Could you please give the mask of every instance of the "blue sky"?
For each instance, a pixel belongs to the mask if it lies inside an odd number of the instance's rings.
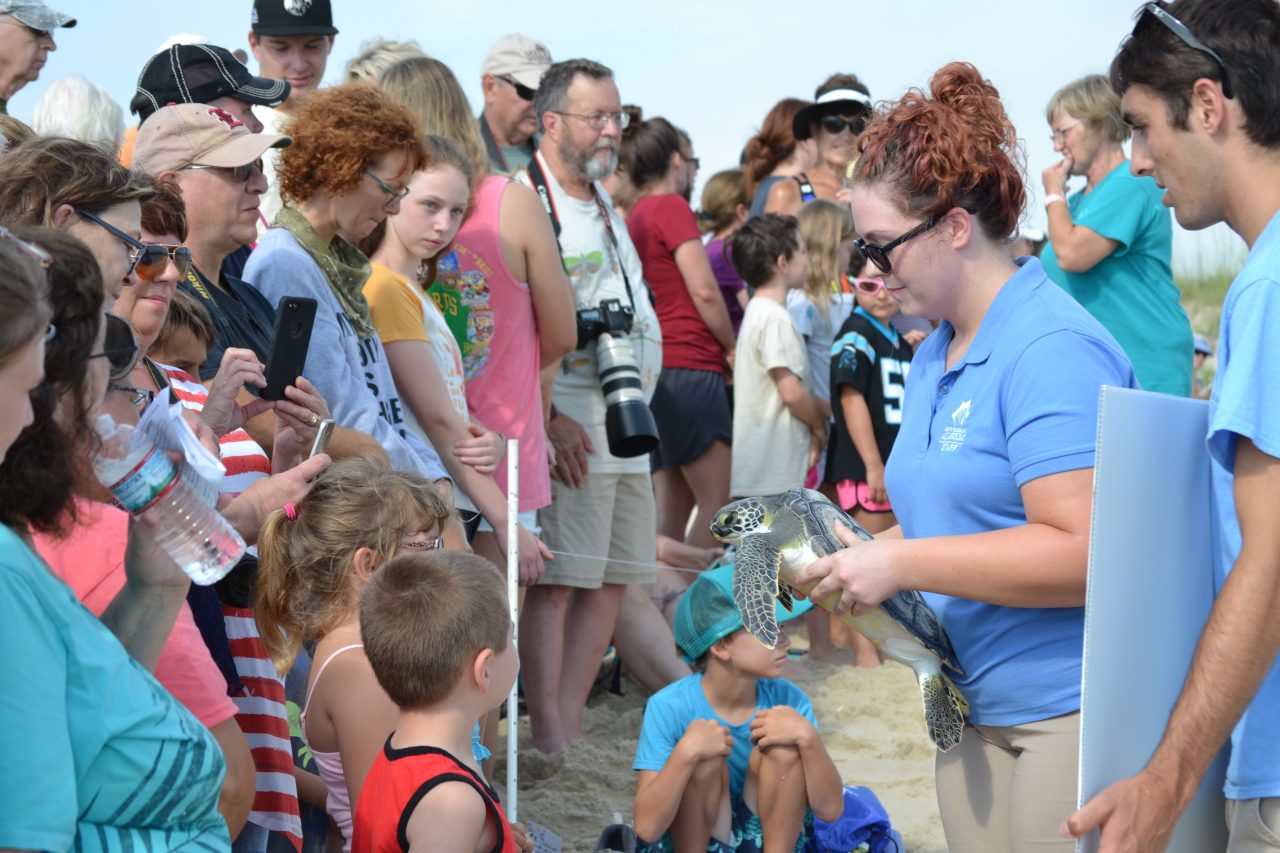
[[[1121,0],[1076,0],[1068,4],[1031,0],[971,0],[962,4],[923,0],[761,2],[757,0],[656,0],[610,5],[569,0],[532,3],[498,0],[421,3],[410,0],[333,0],[338,36],[325,79],[335,82],[362,41],[379,36],[417,40],[424,50],[452,66],[477,111],[481,105],[478,68],[488,46],[503,33],[522,32],[543,40],[557,59],[588,56],[614,68],[624,102],[641,104],[648,115],[663,115],[691,133],[704,177],[736,163],[741,148],[772,104],[786,96],[810,97],[823,78],[836,71],[858,73],[877,99],[896,97],[909,87],[926,85],[931,72],[952,59],[970,60],[997,86],[1025,145],[1029,186],[1035,196],[1026,213],[1026,224],[1043,228],[1040,171],[1054,160],[1043,104],[1058,87],[1086,73],[1105,72],[1120,40],[1130,31],[1135,4]],[[58,48],[40,78],[11,100],[10,113],[27,121],[45,84],[66,74],[83,73],[127,105],[143,62],[173,33],[195,33],[229,48],[246,47],[251,0],[48,0],[53,7],[78,17],[78,27],[58,32]],[[1175,266],[1192,267],[1241,254],[1244,245],[1222,226],[1197,235],[1179,231],[1175,238]]]

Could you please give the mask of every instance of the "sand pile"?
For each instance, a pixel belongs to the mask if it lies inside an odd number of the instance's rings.
[[[846,784],[862,784],[874,790],[888,811],[894,827],[902,833],[908,853],[940,853],[947,849],[938,816],[933,779],[934,748],[925,733],[918,688],[910,669],[891,662],[873,671],[809,662],[805,673],[793,678],[811,697],[824,739]],[[563,753],[552,756],[521,748],[518,811],[520,820],[537,822],[561,836],[565,851],[591,851],[600,832],[617,811],[630,823],[635,781],[631,767],[646,698],[640,686],[625,680],[626,696],[602,692],[593,697],[586,716],[587,743],[575,744]],[[505,756],[499,756],[494,778],[500,791],[505,779]],[[527,718],[521,719],[521,744],[530,744]]]

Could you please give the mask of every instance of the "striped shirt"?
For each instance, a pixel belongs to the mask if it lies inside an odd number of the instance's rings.
[[[237,708],[237,721],[249,745],[256,771],[256,792],[248,822],[268,830],[287,834],[296,851],[301,849],[301,826],[284,686],[259,635],[252,609],[233,607],[223,602],[222,609],[226,632],[235,666],[244,688],[240,694],[231,697]],[[257,480],[271,475],[271,462],[264,450],[242,429],[236,429],[219,438],[222,463],[227,471],[219,490],[225,495],[237,495]],[[208,390],[195,378],[176,368],[159,364],[177,398],[185,408],[199,412],[207,401]]]

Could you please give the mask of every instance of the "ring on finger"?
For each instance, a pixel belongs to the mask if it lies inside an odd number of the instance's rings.
[[[312,411],[309,423],[313,427],[318,425],[320,418],[318,414]]]

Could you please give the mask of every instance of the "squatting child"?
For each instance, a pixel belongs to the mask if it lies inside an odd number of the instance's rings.
[[[787,291],[804,287],[809,260],[794,217],[767,214],[748,221],[731,236],[732,263],[753,292],[742,321],[734,370],[735,402],[730,493],[736,498],[780,493],[804,485],[807,470],[814,465],[827,438],[827,422],[811,389],[811,378],[804,340],[785,306]]]
[[[814,816],[833,822],[843,813],[842,778],[818,735],[810,701],[800,688],[780,677],[789,645],[782,631],[776,649],[767,649],[745,630],[732,596],[732,565],[700,574],[679,603],[674,624],[675,638],[686,660],[700,670],[652,695],[646,707],[633,769],[638,772],[634,817],[642,851],[708,851],[712,853],[801,850],[812,835]],[[797,602],[791,613],[778,608],[778,622],[798,616],[809,608],[809,602]]]
[[[401,554],[372,575],[361,598],[359,618],[365,654],[381,687],[400,709],[394,729],[367,775],[355,809],[353,852],[362,853],[409,850],[448,853],[533,850],[523,832],[516,838],[495,792],[485,780],[471,748],[473,729],[481,716],[500,705],[513,687],[519,667],[503,576],[491,562],[476,555],[445,551]]]

